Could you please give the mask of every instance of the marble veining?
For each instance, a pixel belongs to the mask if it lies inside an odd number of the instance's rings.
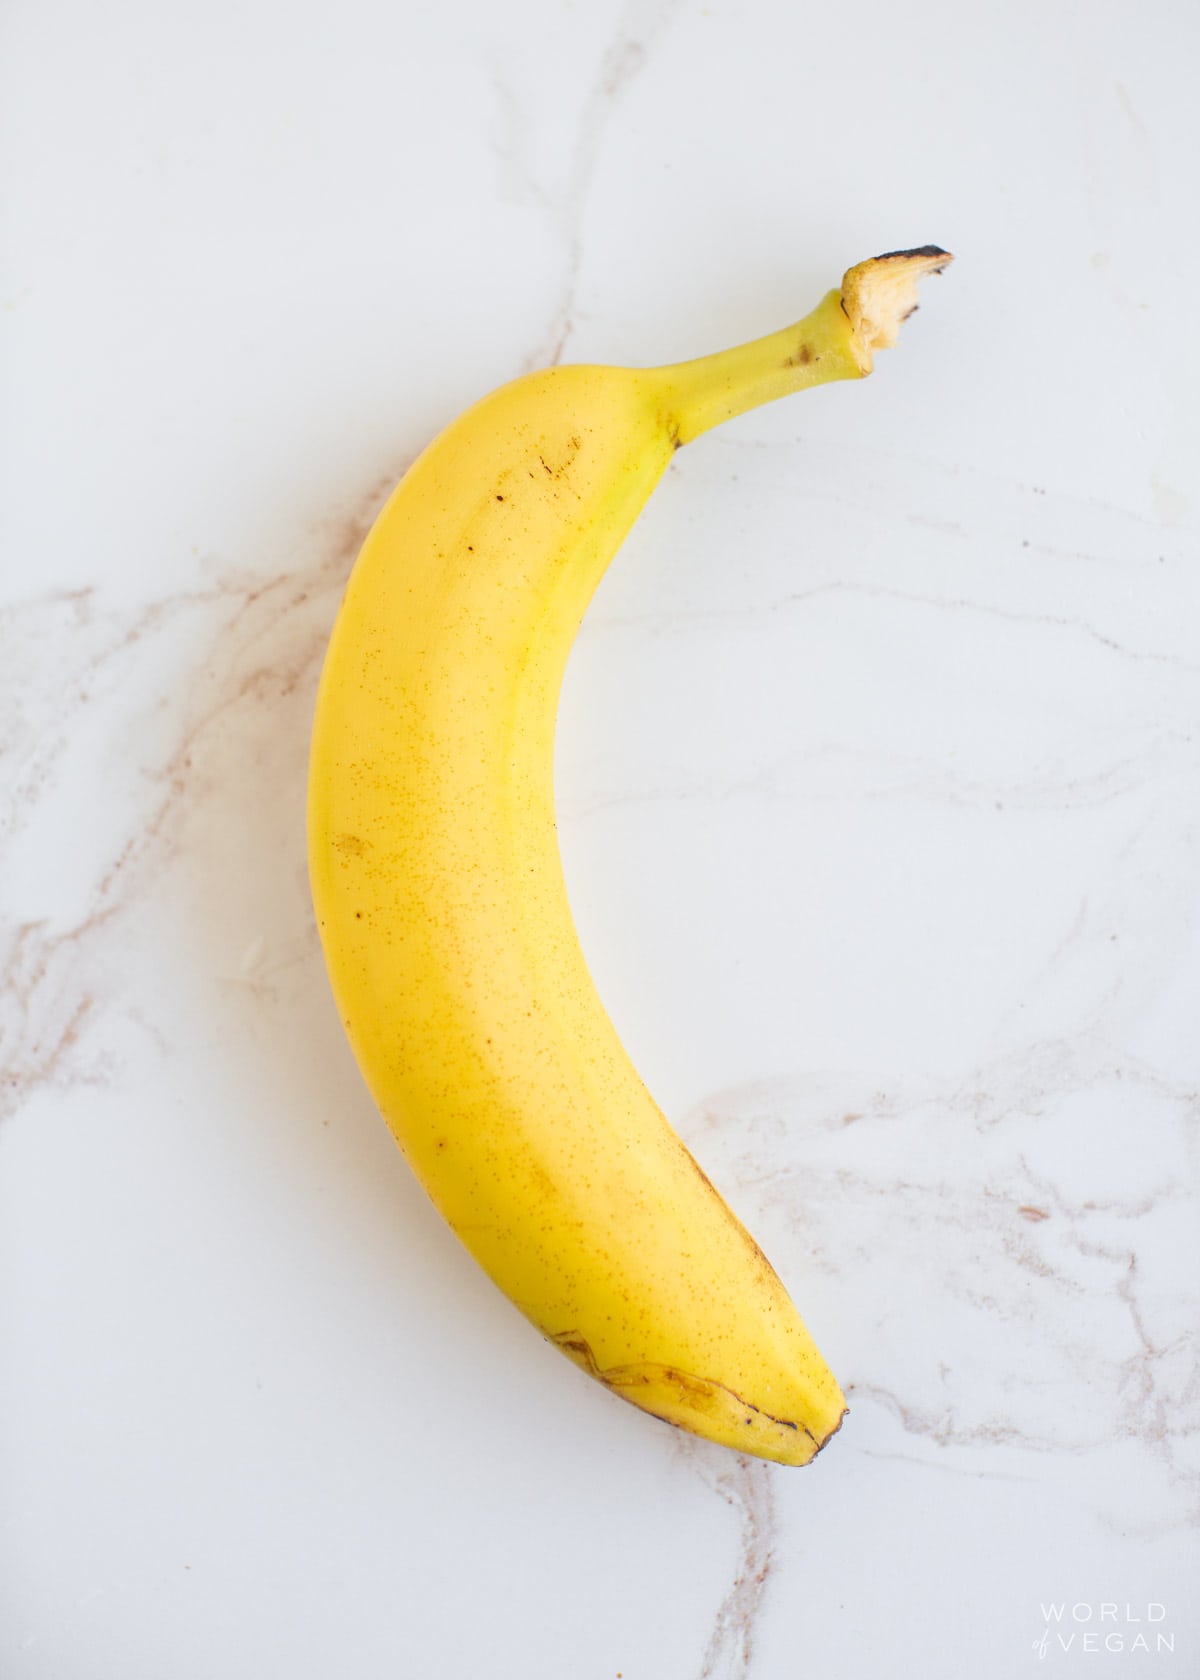
[[[591,84],[579,107],[565,168],[560,164],[554,180],[544,176],[531,155],[521,98],[501,72],[495,76],[495,91],[501,119],[494,149],[510,193],[535,203],[545,213],[564,254],[559,298],[543,336],[521,363],[521,373],[562,361],[574,329],[578,287],[584,258],[583,229],[589,193],[606,130],[626,89],[640,74],[657,41],[681,8],[681,0],[625,0],[610,40],[600,56]]]
[[[773,1471],[768,1465],[742,1455],[714,1454],[705,1443],[681,1439],[680,1450],[709,1490],[737,1514],[739,1525],[739,1557],[736,1573],[716,1612],[697,1680],[711,1680],[749,1674],[754,1654],[756,1625],[769,1587],[775,1560],[777,1521]]]

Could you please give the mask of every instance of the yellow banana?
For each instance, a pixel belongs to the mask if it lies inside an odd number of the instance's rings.
[[[309,853],[315,907],[333,990],[363,1075],[414,1171],[451,1227],[502,1290],[570,1358],[621,1397],[701,1436],[781,1463],[806,1463],[841,1424],[846,1402],[771,1265],[674,1133],[632,1067],[590,979],[574,930],[558,852],[552,784],[554,718],[568,651],[598,581],[677,448],[726,418],[799,388],[864,375],[915,304],[916,280],[951,260],[934,246],[863,262],[804,320],[771,336],[706,358],[656,369],[563,365],[519,379],[482,399],[427,447],[386,503],[357,560],[332,634],[317,700],[310,764]]]

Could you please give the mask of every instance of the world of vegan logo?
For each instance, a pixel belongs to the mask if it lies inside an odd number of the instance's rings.
[[[1032,1646],[1039,1659],[1054,1655],[1136,1652],[1144,1654],[1161,1653],[1174,1654],[1175,1634],[1165,1626],[1167,1615],[1166,1605],[1156,1602],[1141,1604],[1084,1601],[1069,1603],[1064,1601],[1040,1604],[1044,1627]]]

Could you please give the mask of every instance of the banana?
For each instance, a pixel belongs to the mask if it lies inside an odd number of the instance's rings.
[[[557,843],[552,777],[555,710],[569,650],[597,583],[676,450],[722,420],[797,389],[865,375],[915,304],[917,279],[951,260],[931,245],[862,262],[800,323],[731,351],[656,369],[562,365],[518,379],[480,400],[431,443],[392,493],[359,554],[331,635],[315,708],[309,780],[309,859],[314,905],[333,991],[362,1073],[415,1174],[459,1238],[503,1291],[557,1348],[624,1400],[708,1439],[779,1463],[806,1464],[841,1425],[846,1402],[775,1271],[668,1124],[628,1059],[591,980],[573,927]]]

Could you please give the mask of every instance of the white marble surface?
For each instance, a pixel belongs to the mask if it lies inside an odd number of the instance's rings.
[[[4,445],[3,898],[8,954],[0,1147],[1,1674],[8,1680],[236,1680],[488,1675],[496,1680],[696,1680],[1200,1673],[1197,1139],[1200,1103],[1200,572],[1196,499],[1197,11],[1185,2],[820,8],[747,0],[296,7],[274,1],[50,7],[10,0],[2,19]],[[562,834],[573,902],[599,985],[649,1085],[777,1263],[851,1397],[847,1428],[810,1471],[781,1471],[703,1447],[619,1404],[539,1341],[461,1252],[416,1189],[358,1080],[328,996],[307,902],[301,810],[307,729],[321,650],[364,524],[419,445],[474,395],[546,358],[664,361],[766,331],[804,312],[848,264],[880,249],[937,240],[959,257],[873,378],[756,412],[683,452],[600,591],[570,669],[558,743]]]

